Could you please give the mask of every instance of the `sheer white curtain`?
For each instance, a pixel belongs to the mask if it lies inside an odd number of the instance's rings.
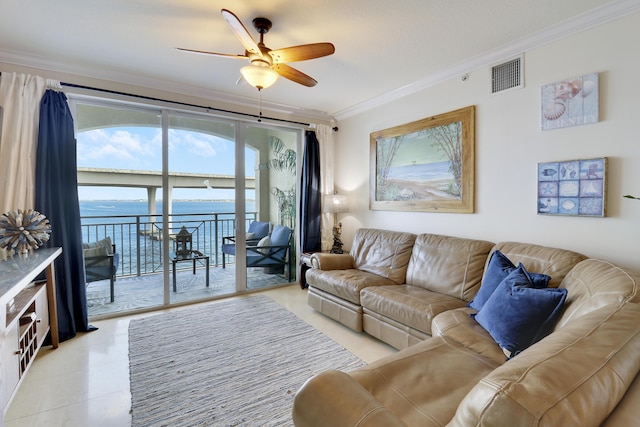
[[[316,128],[316,134],[320,148],[321,187],[323,196],[326,195],[334,194],[334,149],[333,130],[331,126],[318,124]],[[333,222],[333,214],[327,213],[323,213],[321,222],[322,250],[330,250],[333,244],[333,236],[332,232]]]
[[[3,183],[3,188],[0,194],[0,214],[13,209],[26,209],[34,207],[35,187],[35,166],[40,102],[46,88],[46,80],[41,77],[22,74],[3,72],[0,78],[0,115],[1,119],[0,150],[0,173]]]

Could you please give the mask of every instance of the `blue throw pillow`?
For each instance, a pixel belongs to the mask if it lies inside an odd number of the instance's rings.
[[[492,253],[479,290],[474,299],[466,305],[479,311],[493,293],[497,287],[516,267],[501,251],[497,250]],[[532,273],[528,273],[533,281],[533,286],[537,288],[543,288],[547,287],[550,280],[550,276],[542,274]]]
[[[567,294],[567,290],[559,288],[535,288],[531,276],[521,264],[510,273],[498,286],[479,312],[475,316],[476,321],[489,333],[502,349],[508,358],[513,357],[548,334],[551,330],[562,310]]]

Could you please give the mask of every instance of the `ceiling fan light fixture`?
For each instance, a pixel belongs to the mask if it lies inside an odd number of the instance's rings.
[[[244,54],[228,54],[181,48],[179,50],[198,54],[211,55],[228,58],[248,59],[251,65],[241,68],[241,75],[247,82],[259,90],[270,87],[281,76],[295,83],[311,88],[317,84],[317,80],[286,64],[289,62],[304,61],[331,55],[336,51],[333,43],[325,42],[298,45],[272,50],[264,44],[264,37],[272,27],[271,20],[259,16],[253,20],[253,25],[260,36],[258,44],[253,38],[238,17],[232,12],[226,9],[222,9],[221,14],[231,30],[244,48]]]
[[[242,67],[240,71],[244,79],[251,85],[255,87],[260,91],[273,85],[278,78],[278,73],[269,67],[266,62],[258,61],[254,61],[252,64]]]

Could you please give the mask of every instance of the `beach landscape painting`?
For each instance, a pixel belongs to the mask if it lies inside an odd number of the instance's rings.
[[[461,109],[372,133],[371,140],[370,210],[380,210],[473,213],[474,191],[474,126],[475,106],[470,106]]]

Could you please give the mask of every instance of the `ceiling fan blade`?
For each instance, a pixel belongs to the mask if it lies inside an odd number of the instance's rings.
[[[316,85],[317,81],[311,77],[303,73],[296,69],[285,64],[277,63],[273,64],[271,68],[275,70],[279,75],[292,81],[308,87],[312,87]]]
[[[249,58],[245,55],[231,54],[227,54],[212,52],[196,50],[183,48],[175,48],[178,50],[186,52],[199,54],[206,55],[212,55],[222,57],[232,58],[243,59],[247,59]]]
[[[301,61],[317,58],[333,54],[335,51],[335,46],[331,43],[326,42],[322,43],[317,43],[295,46],[279,49],[269,51],[269,53],[275,62],[282,63]]]
[[[247,52],[252,53],[258,55],[262,58],[263,54],[257,44],[251,36],[246,28],[242,23],[237,16],[230,11],[226,9],[222,9],[221,12],[223,17],[230,27],[235,36],[239,39],[241,43],[244,47]]]

